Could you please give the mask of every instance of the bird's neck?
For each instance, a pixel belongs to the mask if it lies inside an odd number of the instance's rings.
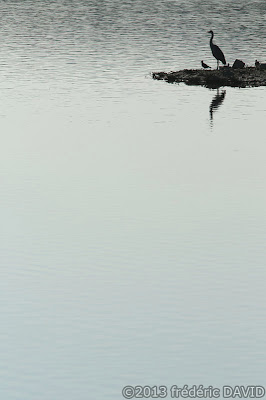
[[[214,34],[212,33],[211,32],[210,44],[212,44],[213,40],[213,38]]]

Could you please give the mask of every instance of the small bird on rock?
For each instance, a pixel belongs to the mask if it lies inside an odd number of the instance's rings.
[[[202,59],[201,64],[204,69],[211,68],[210,66],[209,66],[205,63],[204,62]]]

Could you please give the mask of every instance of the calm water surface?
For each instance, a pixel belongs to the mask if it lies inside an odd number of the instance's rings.
[[[231,64],[238,57],[253,66],[255,59],[265,62],[265,28],[266,6],[264,1],[152,1],[81,1],[24,1],[6,0],[1,3],[0,95],[1,255],[0,303],[1,307],[0,349],[1,353],[0,370],[2,399],[57,400],[119,399],[125,385],[229,385],[265,385],[265,299],[266,178],[265,135],[266,88],[213,90],[153,81],[150,76],[151,71],[198,68],[202,59],[215,68],[216,62],[210,54],[208,30],[214,29],[216,42],[220,45]]]

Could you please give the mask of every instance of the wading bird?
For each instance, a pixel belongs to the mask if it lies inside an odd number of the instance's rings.
[[[256,60],[255,63],[255,67],[258,69],[264,69],[265,71],[266,67],[266,63],[261,63]]]
[[[210,42],[210,46],[213,56],[216,58],[217,62],[217,70],[219,67],[219,61],[221,61],[225,66],[226,62],[224,55],[222,51],[217,45],[213,44],[213,40],[214,34],[212,30],[211,29],[208,33],[212,34],[211,35]]]
[[[204,69],[210,68],[210,66],[209,66],[205,63],[204,62],[202,59],[201,64]]]

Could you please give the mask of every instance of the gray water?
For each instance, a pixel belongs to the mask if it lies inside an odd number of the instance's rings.
[[[199,67],[202,59],[215,68],[216,62],[210,54],[208,30],[214,29],[216,42],[222,48],[229,64],[239,57],[249,65],[266,60],[265,2],[261,1],[127,1],[106,0],[24,1],[7,0],[1,2],[0,109],[1,238],[0,242],[1,268],[0,386],[1,398],[8,400],[55,400],[121,399],[124,385],[213,385],[266,385],[265,295],[266,184],[265,130],[266,88],[210,90],[203,88],[152,81],[150,72]],[[213,98],[223,94],[224,98],[219,107],[210,111]]]

